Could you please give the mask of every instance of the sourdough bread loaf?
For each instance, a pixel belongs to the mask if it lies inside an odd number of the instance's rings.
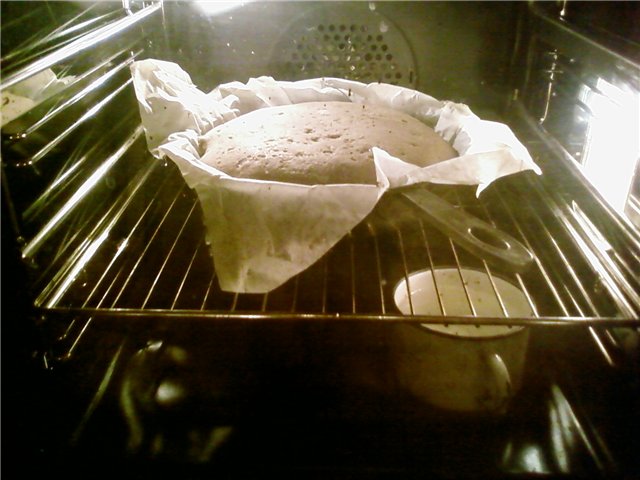
[[[411,116],[389,108],[345,102],[311,102],[281,106],[262,108],[236,118],[211,130],[203,139],[205,151],[202,161],[234,177],[297,183],[305,185],[358,183],[376,184],[376,175],[371,148],[376,146],[403,160],[422,167],[458,156],[457,152],[432,129]]]

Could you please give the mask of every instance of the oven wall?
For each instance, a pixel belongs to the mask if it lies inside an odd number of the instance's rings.
[[[180,64],[204,91],[222,82],[244,81],[253,76],[268,75],[280,80],[294,80],[324,76],[338,76],[365,81],[382,81],[412,87],[436,97],[467,103],[475,111],[491,115],[503,108],[509,87],[509,70],[520,14],[527,9],[525,2],[270,2],[248,3],[231,10],[207,11],[192,3],[168,2],[165,6],[166,37],[153,54]]]
[[[637,23],[628,20],[640,16],[640,5],[636,2],[605,2],[597,4],[590,2],[532,2],[521,25],[522,35],[514,50],[512,108],[529,118],[531,126],[540,133],[558,154],[558,161],[566,161],[592,188],[595,195],[626,223],[640,227],[640,137],[640,86],[637,81],[640,74],[640,44]]]

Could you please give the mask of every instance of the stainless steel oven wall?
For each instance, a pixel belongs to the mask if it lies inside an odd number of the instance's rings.
[[[161,57],[179,63],[205,91],[220,83],[237,80],[245,81],[252,76],[269,75],[281,80],[292,80],[325,76],[339,76],[367,82],[381,81],[416,88],[437,98],[466,102],[474,109],[499,111],[505,100],[509,85],[509,69],[520,16],[527,7],[524,2],[249,2],[231,9],[227,4],[166,2],[165,9],[167,51],[158,52]]]
[[[524,35],[515,52],[516,65],[513,97],[516,108],[523,107],[546,139],[554,144],[560,157],[575,166],[611,208],[626,221],[640,227],[640,177],[638,173],[640,166],[640,61],[639,49],[640,37],[636,24],[629,19],[640,16],[640,6],[635,2],[611,2],[593,5],[588,2],[572,2],[564,4],[536,3],[531,6],[522,27]],[[586,26],[584,19],[594,17],[594,11],[605,17]]]

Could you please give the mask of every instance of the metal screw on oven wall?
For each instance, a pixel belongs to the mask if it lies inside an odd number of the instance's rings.
[[[550,61],[550,65],[548,69],[543,70],[543,73],[548,74],[548,81],[546,89],[543,112],[539,119],[539,123],[543,124],[546,120],[548,116],[551,100],[555,95],[555,91],[557,80],[557,76],[563,72],[559,67],[559,56],[557,50],[545,52],[545,61]]]

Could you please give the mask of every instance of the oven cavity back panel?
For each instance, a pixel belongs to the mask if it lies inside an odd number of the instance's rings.
[[[358,4],[340,8],[330,5],[312,9],[295,18],[277,40],[271,52],[270,59],[271,70],[278,73],[278,77],[293,80],[323,77],[335,77],[351,79],[366,83],[381,82],[413,88],[418,85],[415,58],[408,42],[398,27],[367,3],[363,2]]]

